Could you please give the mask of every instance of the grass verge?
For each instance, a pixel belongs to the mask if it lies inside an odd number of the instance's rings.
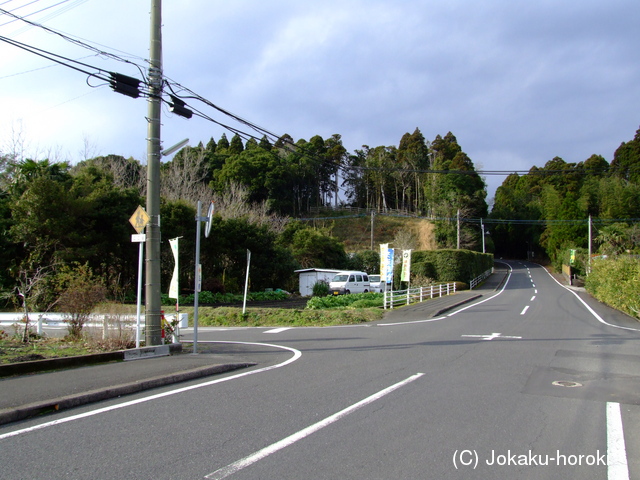
[[[228,307],[200,307],[198,314],[198,326],[251,326],[256,327],[260,326],[289,327],[351,325],[380,320],[385,312],[377,308],[365,308],[334,310],[310,310],[259,308],[247,308],[246,313],[242,314],[242,308]],[[185,308],[184,312],[189,313],[190,326],[193,326],[193,309]]]
[[[16,363],[21,362],[65,357],[107,352],[120,350],[128,347],[119,342],[111,340],[97,341],[85,338],[74,340],[67,338],[49,338],[45,337],[31,338],[29,343],[24,343],[20,338],[14,336],[0,339],[0,364]]]

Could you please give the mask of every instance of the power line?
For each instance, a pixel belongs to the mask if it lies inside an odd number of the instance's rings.
[[[485,218],[460,218],[461,223],[492,225],[506,225],[510,224],[519,225],[547,226],[548,225],[585,225],[589,223],[589,218],[581,219],[507,219]],[[456,222],[458,217],[425,217],[418,214],[412,215],[404,215],[381,212],[376,212],[376,216],[399,217],[410,217],[435,222],[443,221],[448,222]],[[367,213],[358,214],[325,217],[315,217],[297,218],[296,220],[303,221],[326,220],[336,220],[369,217]],[[612,219],[608,219],[592,217],[591,220],[592,224],[601,224],[624,223],[629,224],[640,223],[640,218]]]
[[[12,17],[16,20],[20,20],[32,26],[39,28],[59,37],[73,44],[94,52],[97,54],[114,60],[132,65],[136,67],[146,82],[146,78],[144,68],[131,60],[126,59],[102,49],[97,48],[85,42],[72,37],[68,35],[40,24],[33,22],[6,10],[0,8],[0,13],[8,15]],[[59,56],[58,55],[48,52],[51,55]],[[31,47],[37,50],[45,51]]]
[[[4,26],[19,20],[22,20],[28,23],[25,19],[26,17],[36,15],[42,12],[60,5],[66,3],[71,0],[63,0],[57,3],[28,14],[21,17],[13,14],[13,12],[38,2],[40,0],[33,0],[33,1],[15,8],[12,12],[0,9],[1,12],[15,18],[3,24],[0,24],[0,27]],[[88,0],[80,0],[82,3]],[[60,12],[59,14],[64,12]]]

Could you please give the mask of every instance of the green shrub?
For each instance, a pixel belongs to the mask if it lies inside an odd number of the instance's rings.
[[[640,319],[640,298],[638,293],[640,289],[640,259],[627,256],[596,259],[592,262],[591,271],[586,278],[585,286],[588,292],[600,301],[614,308]]]
[[[325,281],[321,280],[314,284],[312,290],[312,295],[315,297],[325,297],[329,295],[329,284]]]
[[[467,250],[460,250],[442,249],[444,250],[417,251],[412,253],[412,274],[430,278],[437,282],[445,282],[458,281],[467,283],[493,267],[493,255]]]

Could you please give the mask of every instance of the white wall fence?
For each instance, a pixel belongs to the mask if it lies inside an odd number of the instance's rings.
[[[91,315],[89,320],[84,327],[98,329],[102,328],[105,335],[111,330],[124,329],[130,329],[135,331],[137,326],[137,318],[135,314],[130,315],[112,314],[102,314],[98,315]],[[46,312],[29,312],[29,319],[30,328],[34,329],[38,335],[42,335],[45,328],[66,328],[68,315],[64,313]],[[4,329],[16,325],[24,330],[24,312],[11,312],[9,313],[0,313],[0,328]],[[179,328],[186,328],[188,325],[188,314],[182,313],[180,316]],[[169,322],[175,318],[175,314],[169,314],[164,316]]]

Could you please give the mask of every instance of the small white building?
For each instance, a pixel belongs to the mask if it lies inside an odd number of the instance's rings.
[[[336,269],[328,269],[310,268],[306,269],[297,270],[294,272],[299,274],[299,291],[302,296],[312,296],[313,292],[313,286],[320,281],[324,281],[328,284],[340,270]]]

